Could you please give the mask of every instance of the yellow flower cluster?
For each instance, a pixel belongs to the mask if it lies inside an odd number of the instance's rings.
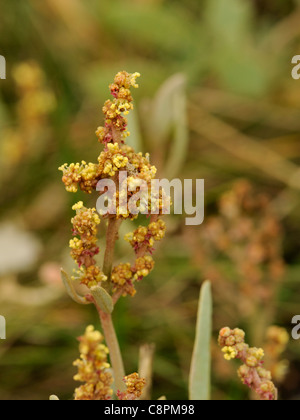
[[[140,398],[141,395],[146,384],[146,382],[144,378],[140,378],[138,374],[139,373],[134,373],[130,375],[125,377],[125,382],[127,389],[127,393],[136,397],[134,398]]]
[[[73,229],[73,234],[81,237],[70,240],[70,247],[72,250],[72,256],[79,266],[85,265],[83,266],[88,267],[94,264],[93,256],[97,254],[99,250],[96,245],[97,241],[96,233],[97,235],[97,227],[100,223],[100,218],[96,213],[96,209],[88,209],[84,207],[82,202],[78,202],[73,208],[76,212],[76,216],[72,219]]]
[[[255,368],[260,366],[261,362],[264,357],[264,351],[263,349],[254,347],[255,348],[249,348],[247,353],[246,364],[249,367]]]
[[[244,364],[238,369],[238,374],[244,384],[250,387],[259,395],[262,400],[273,400],[277,399],[277,391],[272,381],[272,377],[271,373],[262,367],[264,354],[263,348],[250,348],[248,344],[245,343],[245,335],[244,331],[237,329],[232,330],[227,327],[221,330],[219,336],[219,344],[222,348],[222,351],[226,360],[229,360],[237,358],[241,360]]]
[[[125,236],[125,240],[130,243],[136,252],[140,250],[142,246],[145,246],[145,252],[152,251],[155,241],[160,241],[164,238],[166,230],[166,226],[165,222],[160,219],[158,221],[150,223],[148,227],[141,226],[133,232],[130,233]]]
[[[68,167],[68,164],[66,163],[60,167],[59,166],[59,170],[63,172],[63,175],[62,180],[65,185],[67,191],[70,192],[74,192],[74,193],[78,191],[78,184],[81,179],[80,171],[81,167],[82,166],[78,163],[74,164],[75,163],[71,163]]]
[[[136,79],[141,76],[140,75],[139,73],[130,74],[124,71],[118,73],[115,77],[114,81],[115,82],[110,85],[110,90],[115,99],[123,100],[127,102],[127,103],[131,103],[133,100],[132,96],[130,91],[131,87],[137,88],[140,86],[136,83]]]
[[[72,218],[73,230],[74,235],[80,236],[80,239],[76,237],[70,240],[71,255],[81,269],[78,271],[80,283],[84,284],[90,288],[102,282],[107,280],[107,278],[96,264],[95,258],[93,257],[99,253],[99,249],[97,245],[97,234],[98,226],[100,223],[100,219],[95,209],[88,209],[84,207],[83,202],[79,202],[72,207],[76,212],[76,216]]]
[[[133,232],[126,234],[124,239],[131,244],[132,247],[135,247],[136,244],[140,244],[144,243],[147,239],[148,232],[148,228],[143,226],[141,226]],[[154,242],[153,238],[151,243],[152,245],[153,247]]]
[[[151,181],[155,178],[157,171],[156,167],[151,165],[149,154],[136,153],[134,149],[124,144],[125,138],[130,134],[127,130],[127,119],[123,116],[133,108],[132,103],[132,97],[130,91],[131,87],[138,87],[136,80],[140,75],[138,73],[130,74],[125,72],[121,72],[116,75],[114,82],[110,87],[114,99],[106,101],[103,110],[105,117],[105,123],[104,127],[99,127],[96,133],[101,143],[105,144],[105,150],[100,153],[97,164],[83,162],[79,163],[65,164],[59,168],[63,173],[62,179],[68,192],[77,192],[79,187],[82,191],[89,193],[96,189],[99,179],[113,177],[122,169],[126,170],[129,175],[127,197],[126,196],[126,190],[124,198],[124,191],[116,191],[117,218],[134,220],[137,217],[136,212],[136,206],[133,207],[127,206],[127,213],[124,209],[123,202],[130,202],[130,198],[136,193],[141,179],[147,183],[145,198],[139,200],[139,210],[144,212],[163,214],[163,205],[162,194],[161,190],[156,198],[151,191]]]
[[[133,149],[126,145],[120,145],[117,143],[109,143],[104,151],[100,155],[98,160],[99,164],[97,172],[97,179],[111,177],[115,176],[117,172],[121,171],[122,169],[126,170],[128,177],[124,183],[120,185],[116,192],[114,199],[116,206],[116,215],[118,219],[129,219],[133,220],[137,218],[136,209],[137,204],[140,212],[145,213],[151,213],[156,212],[163,215],[162,191],[155,197],[151,190],[151,182],[155,177],[157,171],[155,167],[150,164],[149,160],[149,156],[144,157],[141,153],[135,153]],[[141,195],[138,204],[134,199],[132,208],[130,199],[139,191]],[[145,181],[146,185],[141,188],[141,181]]]
[[[251,377],[252,372],[251,370],[252,368],[244,364],[238,370],[238,374],[240,378],[243,382],[247,382],[247,378],[250,377]],[[261,379],[266,380],[271,382],[272,381],[272,377],[271,372],[261,367],[257,367],[256,371]],[[269,388],[273,388],[274,386],[273,382],[271,387],[269,384],[267,385]]]
[[[136,79],[140,77],[140,73],[136,72],[132,74],[128,74],[127,72],[123,71],[121,72],[119,72],[115,77],[114,84],[121,88],[124,87],[125,89],[129,89],[132,87],[137,88],[140,86],[136,83]]]
[[[129,111],[133,109],[133,105],[126,100],[128,99],[115,99],[114,101],[110,101],[110,100],[106,101],[106,102],[103,108],[103,111],[106,116],[109,120],[113,120],[123,113],[124,115],[128,115]]]
[[[227,346],[223,347],[222,351],[224,354],[224,356],[225,360],[229,361],[236,358],[238,353],[236,349],[234,347],[230,346]]]
[[[79,271],[77,271],[79,282],[80,280],[81,284],[85,284],[88,288],[91,288],[98,285],[103,282],[107,281],[107,278],[97,265],[92,265],[91,266],[86,268],[82,267]],[[72,278],[74,281],[76,278],[74,275]]]
[[[98,174],[102,176],[104,175],[112,177],[122,168],[126,167],[128,163],[128,157],[124,155],[124,154],[120,148],[118,143],[111,143],[107,145],[107,149],[101,153],[98,159],[99,165],[98,170]]]
[[[111,279],[114,286],[113,291],[114,293],[118,292],[122,292],[122,295],[125,296],[129,295],[133,297],[136,293],[134,282],[142,279],[150,274],[154,267],[154,259],[150,256],[139,257],[135,262],[135,265],[132,267],[130,263],[124,264],[120,264],[113,269]]]
[[[74,364],[78,369],[78,373],[74,377],[75,381],[83,382],[86,383],[75,390],[75,400],[107,400],[111,398],[113,393],[111,387],[113,380],[111,373],[108,370],[110,366],[107,360],[108,354],[108,348],[103,343],[103,337],[100,332],[96,331],[93,326],[88,326],[84,335],[79,338],[80,346],[79,344],[80,358],[75,361]]]
[[[136,272],[135,277],[136,280],[139,280],[144,277],[148,276],[153,269],[155,264],[153,258],[150,256],[145,256],[137,259],[135,263],[134,271]]]
[[[127,145],[122,145],[122,149],[128,158],[133,170],[135,174],[138,174],[138,178],[144,180],[149,183],[153,179],[154,179],[157,173],[157,168],[153,165],[151,165],[150,160],[150,155],[147,153],[144,157],[141,152],[139,153],[135,153],[134,149]]]
[[[93,239],[97,234],[97,228],[100,223],[100,219],[97,213],[96,214],[96,209],[85,208],[82,201],[74,205],[72,209],[77,212],[76,216],[70,220],[73,225],[73,231],[74,235],[79,235],[88,239]]]
[[[135,264],[120,264],[111,270],[115,242],[118,236],[119,225],[118,219],[134,219],[139,216],[135,210],[143,208],[148,211],[159,210],[156,214],[163,214],[162,192],[157,193],[157,197],[151,197],[151,181],[155,178],[157,171],[155,166],[151,165],[149,154],[136,153],[133,149],[125,144],[125,140],[130,134],[127,130],[128,122],[125,116],[133,109],[133,99],[130,91],[132,87],[137,88],[136,78],[140,77],[139,73],[130,74],[124,71],[117,74],[110,88],[113,98],[105,102],[103,109],[105,120],[104,126],[97,129],[96,134],[99,140],[105,147],[99,156],[97,164],[84,162],[65,164],[59,168],[63,173],[62,179],[68,192],[77,192],[78,188],[87,193],[95,192],[98,183],[101,179],[112,178],[116,182],[118,173],[122,171],[129,173],[128,182],[125,189],[121,184],[114,197],[120,213],[106,211],[102,216],[109,216],[106,242],[107,246],[105,255],[104,268],[105,275],[96,264],[95,256],[100,252],[97,243],[97,232],[100,219],[95,209],[86,209],[81,201],[72,208],[77,214],[72,219],[74,238],[70,241],[71,255],[79,266],[78,277],[83,284],[90,288],[110,279],[109,284],[103,292],[106,299],[109,300],[108,293],[112,290],[112,301],[114,305],[121,295],[129,295],[134,296],[136,292],[134,283],[147,276],[154,267],[154,262],[151,256],[144,255],[151,251],[155,241],[161,240],[165,233],[165,224],[155,216],[149,226],[134,232],[130,241],[145,246],[137,252]],[[80,338],[80,348],[81,356],[74,364],[79,370],[74,379],[85,383],[75,391],[75,400],[94,400],[111,398],[112,394],[111,386],[112,380],[107,361],[107,348],[102,344],[103,338],[93,327],[88,327],[84,336]],[[124,378],[127,389],[127,393],[118,393],[122,399],[135,399],[141,396],[145,381],[135,373]],[[145,198],[140,194],[131,209],[128,201],[138,192],[145,193]],[[92,297],[88,293],[85,300],[90,302]],[[120,177],[117,183],[123,184]],[[117,374],[116,381],[120,382]],[[102,311],[100,315],[102,320]]]
[[[277,390],[272,380],[272,376],[270,372],[263,368],[259,366],[255,371],[250,367],[245,364],[238,369],[238,374],[240,378],[244,384],[250,387],[260,396],[261,400],[273,400],[277,399]]]
[[[164,221],[160,219],[156,222],[150,223],[149,227],[148,228],[149,233],[153,238],[156,241],[160,241],[165,237],[166,229],[166,225]]]
[[[68,191],[77,192],[79,188],[85,192],[90,193],[95,190],[99,179],[114,177],[120,170],[125,170],[129,173],[127,188],[121,188],[116,192],[115,197],[117,211],[116,219],[137,219],[135,201],[132,208],[129,204],[132,197],[138,190],[146,196],[141,196],[137,203],[140,211],[151,212],[158,210],[158,214],[163,214],[163,208],[162,191],[154,198],[151,191],[151,181],[155,178],[157,170],[150,162],[149,154],[136,153],[134,149],[123,143],[128,120],[123,116],[132,108],[133,99],[130,91],[132,87],[137,88],[136,78],[140,77],[139,73],[130,74],[124,71],[117,74],[110,89],[114,99],[106,101],[103,110],[105,117],[105,126],[97,128],[97,134],[101,142],[105,144],[105,149],[100,154],[97,164],[84,162],[65,164],[59,168],[63,173],[63,181]],[[96,235],[100,220],[94,209],[85,209],[81,201],[73,208],[78,214],[72,219],[73,227],[73,233],[76,237],[70,241],[71,255],[80,268],[78,279],[90,288],[108,279],[96,265],[95,255],[99,253]],[[125,264],[115,267],[112,275],[113,291],[121,291],[125,295],[135,295],[135,290],[133,282],[141,279],[149,274],[155,265],[152,258],[144,255],[148,252],[152,253],[155,241],[159,241],[164,237],[166,228],[163,221],[159,220],[151,223],[146,229],[141,227],[127,238],[134,248],[137,254],[135,265]],[[141,179],[148,184],[143,189],[139,186]]]
[[[84,160],[80,163],[71,163],[70,165],[66,164],[63,165],[58,169],[63,172],[62,180],[65,185],[67,191],[74,193],[78,191],[78,186],[83,191],[87,193],[91,193],[95,188],[97,184],[97,171],[98,167],[96,164],[90,163],[87,164]]]
[[[96,135],[101,143],[108,144],[112,142],[116,134],[115,129],[120,133],[120,141],[123,141],[129,134],[127,131],[127,120],[125,117],[133,107],[132,103],[133,99],[130,90],[131,87],[138,88],[136,80],[141,75],[138,73],[130,74],[124,71],[118,73],[114,79],[114,83],[110,85],[110,90],[114,100],[107,100],[103,108],[103,112],[105,116],[105,126],[97,128]]]
[[[99,253],[99,249],[95,243],[91,242],[86,242],[80,239],[76,238],[75,238],[71,240],[70,241],[69,245],[71,249],[71,255],[72,257],[77,263],[80,268],[83,266],[83,267],[87,268],[94,265],[95,261],[94,256],[98,254]]]
[[[134,373],[130,375],[125,377],[124,380],[127,389],[125,393],[121,393],[119,392],[117,393],[119,400],[135,400],[140,398],[142,394],[144,388],[146,384],[146,380],[144,378],[140,378],[139,374],[138,373]]]
[[[124,296],[128,295],[133,296],[136,294],[136,291],[133,284],[133,279],[134,275],[131,268],[131,263],[126,263],[128,264],[119,264],[118,266],[114,267],[111,278],[114,287],[113,291],[116,292],[120,290],[122,291],[122,295]]]

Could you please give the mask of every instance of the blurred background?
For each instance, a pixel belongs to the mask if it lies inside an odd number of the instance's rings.
[[[245,328],[250,345],[264,346],[268,352],[267,367],[272,369],[282,399],[300,399],[300,342],[289,340],[292,317],[300,313],[300,215],[300,83],[291,78],[291,58],[300,52],[300,2],[296,0],[66,0],[3,0],[1,6],[0,52],[7,60],[7,80],[0,80],[0,313],[7,319],[7,341],[0,341],[0,399],[46,399],[53,393],[64,399],[71,399],[75,387],[73,362],[78,356],[77,338],[89,323],[100,326],[93,307],[80,307],[71,301],[62,286],[59,272],[61,265],[70,272],[73,268],[68,246],[71,230],[71,205],[80,199],[95,207],[96,196],[86,197],[83,193],[67,194],[57,168],[65,162],[96,161],[100,148],[94,132],[103,121],[102,105],[109,95],[108,85],[118,70],[141,73],[140,89],[134,92],[136,107],[130,121],[132,135],[129,141],[139,150],[150,151],[161,176],[195,179],[206,178],[206,219],[202,226],[186,228],[183,216],[167,216],[168,236],[156,252],[156,268],[149,279],[143,281],[135,298],[122,299],[114,317],[128,372],[137,371],[139,346],[145,343],[156,343],[153,398],[186,399],[200,284],[209,276],[214,288],[213,399],[248,399],[249,393],[236,376],[237,364],[224,362],[216,343],[218,330],[224,326]],[[131,257],[130,249],[120,241],[116,259],[124,261]]]

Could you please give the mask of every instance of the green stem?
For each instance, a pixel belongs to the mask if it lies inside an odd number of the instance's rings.
[[[123,392],[125,391],[125,386],[123,379],[125,375],[125,371],[122,357],[111,315],[104,312],[96,305],[98,311],[107,345],[109,349],[111,363],[114,374],[116,390]],[[114,218],[110,218],[108,224],[106,239],[106,247],[103,266],[103,272],[108,279],[107,281],[108,289],[110,289],[112,267],[113,267],[115,244],[118,237],[118,233],[121,221]]]
[[[111,315],[107,314],[103,312],[97,307],[100,318],[107,346],[108,346],[110,354],[110,358],[112,367],[114,373],[115,385],[117,391],[125,392],[126,388],[123,380],[125,376],[125,373],[123,361],[118,341],[115,331]]]
[[[106,277],[107,275],[107,284],[110,285],[112,268],[113,267],[114,255],[115,245],[118,235],[119,228],[121,223],[121,221],[116,219],[117,218],[111,218],[113,219],[109,219],[106,238],[106,248],[104,257],[103,268],[103,272]]]

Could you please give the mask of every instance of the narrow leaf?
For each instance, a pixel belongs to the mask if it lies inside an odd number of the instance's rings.
[[[152,115],[150,119],[149,131],[150,133],[152,143],[159,147],[168,140],[168,135],[171,133],[174,122],[173,108],[172,107],[174,95],[183,90],[185,86],[185,76],[179,73],[172,76],[163,84],[157,93],[153,101],[152,108]]]
[[[172,102],[173,116],[173,122],[174,132],[167,162],[166,163],[166,169],[165,171],[167,179],[172,179],[176,177],[181,170],[186,160],[188,152],[189,144],[189,133],[187,117],[187,102],[185,89],[185,85],[182,85],[180,89],[174,94]]]
[[[191,366],[189,389],[190,396],[190,400],[210,400],[211,374],[211,347],[212,325],[212,304],[211,283],[207,280],[203,285],[201,289],[199,304],[195,343]]]

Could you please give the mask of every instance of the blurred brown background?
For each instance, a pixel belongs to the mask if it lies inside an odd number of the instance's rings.
[[[96,160],[100,150],[94,131],[103,121],[101,107],[109,92],[107,86],[117,71],[141,72],[140,89],[134,92],[137,107],[130,121],[132,136],[130,140],[140,150],[152,152],[152,160],[164,176],[206,180],[206,220],[203,226],[186,228],[182,217],[167,217],[169,233],[156,254],[156,270],[141,284],[135,299],[124,299],[114,315],[128,372],[137,370],[138,347],[145,342],[156,343],[153,398],[165,395],[170,399],[187,399],[187,385],[193,342],[199,288],[207,274],[211,274],[215,296],[215,331],[228,324],[245,328],[252,345],[263,346],[266,330],[260,331],[260,321],[285,327],[290,335],[292,316],[299,314],[300,268],[299,248],[300,242],[299,206],[300,168],[300,83],[291,78],[291,58],[300,52],[300,2],[295,0],[89,0],[26,0],[3,0],[1,6],[0,53],[7,59],[7,80],[0,80],[0,314],[7,318],[7,341],[0,341],[0,399],[46,399],[53,393],[70,400],[74,389],[72,361],[77,357],[77,336],[81,335],[89,322],[99,327],[95,310],[76,306],[69,298],[60,283],[59,268],[73,269],[68,248],[70,233],[71,205],[80,199],[94,207],[97,198],[66,194],[57,167],[66,162]],[[255,212],[243,216],[240,226],[223,219],[218,204],[226,191],[236,191],[234,186],[239,179],[247,179],[254,187],[253,197],[268,196],[270,200]],[[235,245],[236,236],[225,246],[219,246],[225,233],[234,227],[239,231],[247,222],[251,232],[260,232],[271,212],[276,221],[276,228],[260,246],[264,250],[273,242],[277,244],[267,268],[263,257],[254,259],[252,266],[238,270],[239,264],[247,261],[250,234]],[[236,377],[234,364],[224,363],[214,343],[213,398],[246,399],[249,394]],[[281,359],[289,360],[290,368],[278,376],[281,398],[298,400],[300,393],[300,343],[292,340]],[[205,246],[210,226],[218,226],[215,243]],[[116,257],[127,259],[130,255],[129,249],[120,242]],[[280,274],[273,268],[278,261],[286,267]],[[258,278],[249,274],[253,267],[261,270]],[[211,225],[211,216],[216,216],[219,225]],[[258,305],[262,311],[258,317],[253,316]],[[241,252],[237,261],[234,245]],[[264,276],[271,266],[267,282]]]

